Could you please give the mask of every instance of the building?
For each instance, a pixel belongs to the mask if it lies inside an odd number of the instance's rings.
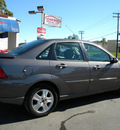
[[[117,40],[108,40],[108,41],[104,43],[101,41],[93,41],[93,42],[98,44],[105,48],[110,52],[116,52],[116,48]],[[118,47],[118,52],[120,52],[120,42],[119,40]]]
[[[116,45],[117,41],[115,40],[108,40],[107,44],[107,48],[106,49],[111,52],[116,52]],[[118,45],[118,52],[120,52],[120,45]]]
[[[2,50],[6,49],[10,50],[14,48],[18,45],[19,35],[19,25],[21,21],[20,21],[15,18],[4,14],[0,14],[0,50]]]

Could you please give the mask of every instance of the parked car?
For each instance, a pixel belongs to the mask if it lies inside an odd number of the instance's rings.
[[[27,111],[31,114],[36,117],[44,116],[48,114],[55,109],[56,105],[57,105],[58,101],[72,98],[94,94],[108,91],[117,90],[119,91],[120,87],[120,63],[117,58],[116,58],[106,50],[100,46],[96,44],[83,41],[75,40],[70,40],[62,39],[64,40],[57,39],[49,40],[45,39],[43,40],[37,40],[23,45],[16,48],[12,50],[7,53],[0,53],[0,102],[16,104],[20,105],[24,105]]]
[[[20,44],[17,46],[21,46],[27,43],[19,43]]]
[[[7,49],[5,50],[0,50],[0,52],[5,53],[8,51]]]

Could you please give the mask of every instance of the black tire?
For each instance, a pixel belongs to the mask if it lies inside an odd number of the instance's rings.
[[[37,85],[30,90],[26,96],[24,104],[26,109],[32,116],[36,117],[40,117],[48,115],[50,112],[54,110],[57,104],[58,100],[58,96],[56,92],[53,87],[47,84],[41,84]]]

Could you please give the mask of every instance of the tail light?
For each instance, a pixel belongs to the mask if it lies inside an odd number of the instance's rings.
[[[7,77],[3,70],[0,68],[0,79],[2,79],[7,78]]]

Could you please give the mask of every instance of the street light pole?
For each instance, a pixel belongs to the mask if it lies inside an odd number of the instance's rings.
[[[37,6],[38,11],[28,11],[29,14],[32,14],[41,13],[41,28],[43,28],[43,15],[44,7],[42,6]]]
[[[41,28],[43,28],[43,10],[41,13]]]

